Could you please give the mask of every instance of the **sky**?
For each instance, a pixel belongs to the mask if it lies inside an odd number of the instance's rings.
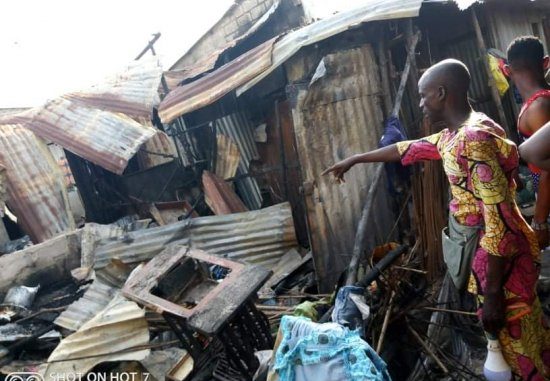
[[[229,8],[233,0],[35,0],[3,1],[2,8],[3,17],[0,26],[0,52],[2,59],[0,66],[0,108],[25,107],[39,106],[47,100],[68,92],[84,89],[117,72],[135,58],[152,38],[152,34],[159,32],[163,34],[154,46],[166,70],[194,44]]]

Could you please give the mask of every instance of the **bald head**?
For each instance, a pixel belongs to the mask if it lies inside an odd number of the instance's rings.
[[[470,74],[468,69],[465,64],[458,60],[454,59],[446,59],[430,67],[421,78],[419,84],[423,82],[426,85],[432,85],[437,87],[441,86],[445,88],[447,92],[453,93],[453,95],[457,96],[464,95],[466,97],[470,82]]]
[[[421,99],[420,107],[425,115],[433,122],[443,121],[456,111],[470,108],[467,95],[470,82],[470,75],[466,66],[460,61],[453,59],[446,59],[430,67],[422,76],[419,81],[419,91]]]

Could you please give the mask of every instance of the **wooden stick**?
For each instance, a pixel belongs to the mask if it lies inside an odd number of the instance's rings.
[[[431,349],[430,349],[428,345],[420,336],[411,326],[407,324],[409,330],[415,338],[421,345],[424,349],[437,364],[445,374],[448,374],[449,372],[447,368]]]
[[[427,271],[417,269],[406,267],[395,265],[394,264],[393,268],[408,271],[423,274],[427,274]]]
[[[51,308],[45,308],[33,313],[30,315],[26,317],[20,319],[15,322],[19,323],[33,318],[44,313],[57,312],[63,311],[67,309],[68,305],[66,306]]]
[[[379,338],[376,351],[379,355],[380,354],[389,322],[393,306],[393,304],[396,292],[392,290],[391,297],[390,295],[389,305],[384,318],[383,324]]]
[[[462,311],[458,310],[453,310],[441,308],[429,307],[423,307],[423,309],[439,312],[445,312],[459,314],[470,316],[477,316],[477,314],[473,312]]]

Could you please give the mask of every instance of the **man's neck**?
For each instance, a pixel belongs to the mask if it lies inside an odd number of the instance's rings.
[[[452,131],[457,131],[470,116],[473,111],[470,104],[466,103],[459,106],[454,107],[446,113],[445,118],[445,123],[448,129]]]

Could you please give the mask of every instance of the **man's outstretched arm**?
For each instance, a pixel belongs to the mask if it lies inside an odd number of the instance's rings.
[[[351,156],[346,159],[339,162],[330,167],[323,172],[322,175],[333,173],[338,182],[344,182],[344,174],[354,165],[360,163],[387,162],[396,162],[401,160],[401,156],[395,143],[388,146],[364,153]]]

